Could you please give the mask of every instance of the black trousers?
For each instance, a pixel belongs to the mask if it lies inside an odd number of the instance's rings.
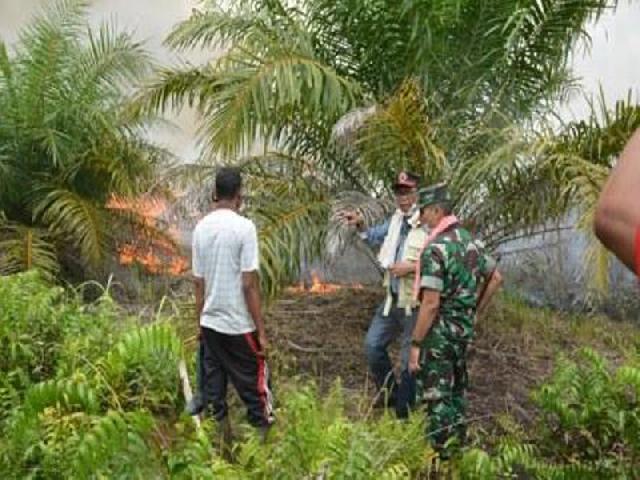
[[[208,328],[202,328],[204,349],[202,388],[204,405],[211,405],[214,418],[220,422],[228,413],[226,398],[229,379],[247,408],[248,421],[256,427],[269,426],[274,420],[273,413],[273,399],[270,385],[269,370],[264,357],[260,352],[260,348],[257,336],[254,332],[237,335],[224,334]]]

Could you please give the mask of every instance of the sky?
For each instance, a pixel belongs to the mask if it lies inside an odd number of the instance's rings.
[[[189,16],[193,7],[199,4],[198,0],[93,0],[90,12],[90,22],[94,25],[99,25],[102,21],[114,19],[117,25],[135,33],[137,39],[145,40],[145,45],[157,61],[164,63],[177,63],[178,58],[161,45],[173,25]],[[191,111],[186,111],[179,115],[170,115],[168,119],[174,125],[155,129],[152,133],[153,139],[170,150],[185,161],[194,161],[197,156],[196,134],[197,126],[197,115]],[[0,37],[8,43],[15,41],[20,28],[28,22],[40,7],[55,0],[0,0]],[[193,54],[185,58],[194,62],[202,60]]]
[[[606,100],[610,103],[625,97],[631,88],[635,95],[640,94],[640,7],[640,1],[621,0],[618,9],[603,16],[597,23],[588,26],[588,31],[592,39],[591,49],[575,53],[573,60],[575,73],[581,80],[587,96],[597,95],[601,84]],[[91,22],[97,24],[103,19],[115,18],[119,26],[135,31],[140,39],[145,39],[149,49],[159,61],[172,63],[177,60],[161,43],[173,25],[188,16],[199,0],[94,0],[91,9]],[[178,116],[173,115],[170,119],[174,124],[174,128],[153,131],[153,139],[169,148],[177,155],[186,161],[193,161],[197,156],[196,135],[197,117],[193,112],[187,111]],[[17,31],[32,17],[39,7],[54,0],[0,0],[0,37],[9,43],[15,40]],[[563,119],[582,118],[589,112],[584,97],[580,94],[572,98],[568,104],[560,107],[558,112]],[[192,55],[188,60],[196,62],[202,59]]]
[[[620,0],[616,12],[611,11],[600,18],[598,22],[589,26],[588,32],[592,40],[590,50],[586,52],[576,52],[573,59],[574,71],[580,79],[587,95],[599,95],[600,86],[602,86],[607,104],[612,105],[616,100],[626,98],[629,91],[633,91],[634,99],[638,99],[640,94],[640,1]],[[564,118],[569,118],[574,115],[581,119],[587,114],[588,108],[583,96],[579,95],[571,100],[569,105],[561,112]]]

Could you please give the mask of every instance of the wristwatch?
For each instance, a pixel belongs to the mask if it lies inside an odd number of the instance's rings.
[[[422,346],[422,342],[423,341],[412,338],[411,341],[411,346],[414,347],[421,348]]]

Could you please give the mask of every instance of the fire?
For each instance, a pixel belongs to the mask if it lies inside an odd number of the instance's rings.
[[[324,295],[333,293],[344,288],[355,289],[361,289],[364,287],[360,284],[343,285],[330,283],[323,282],[317,272],[313,271],[311,273],[311,286],[306,289],[304,282],[300,282],[297,286],[288,287],[287,291],[291,293],[302,293],[306,292],[314,294]]]
[[[142,231],[135,234],[133,239],[119,245],[118,250],[120,264],[125,266],[137,264],[143,267],[145,271],[151,274],[166,274],[174,276],[180,276],[188,270],[188,263],[186,258],[179,253],[175,243],[180,233],[176,226],[170,225],[166,228],[161,228],[170,205],[165,199],[147,198],[126,199],[117,197],[112,197],[107,204],[108,209],[119,210],[131,213],[139,217],[142,230],[157,231],[162,231],[163,235],[155,235]]]
[[[312,284],[309,290],[311,293],[324,294],[332,293],[340,289],[341,287],[340,285],[328,283],[323,283],[319,276],[315,271],[311,273]]]

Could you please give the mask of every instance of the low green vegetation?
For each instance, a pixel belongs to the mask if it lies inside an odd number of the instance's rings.
[[[61,479],[71,478],[223,478],[271,479],[324,478],[328,479],[425,478],[434,466],[459,478],[577,478],[633,478],[640,467],[640,336],[635,328],[623,324],[607,338],[602,332],[617,325],[603,320],[586,320],[579,325],[548,312],[530,310],[514,300],[504,299],[485,322],[481,335],[500,330],[495,339],[518,332],[529,347],[520,354],[533,361],[566,338],[594,346],[560,358],[552,375],[532,392],[532,421],[526,426],[504,416],[499,432],[474,432],[472,446],[448,463],[439,462],[423,438],[424,420],[421,414],[404,423],[387,414],[373,415],[359,395],[345,394],[338,381],[329,394],[322,396],[314,386],[283,375],[276,379],[278,398],[278,422],[264,445],[249,427],[241,427],[240,406],[234,419],[236,439],[230,463],[217,453],[215,426],[206,420],[200,430],[184,414],[177,365],[181,358],[194,358],[184,342],[185,319],[161,314],[145,323],[124,313],[106,292],[94,303],[82,303],[80,294],[52,286],[33,271],[0,278],[0,477],[5,478]]]

